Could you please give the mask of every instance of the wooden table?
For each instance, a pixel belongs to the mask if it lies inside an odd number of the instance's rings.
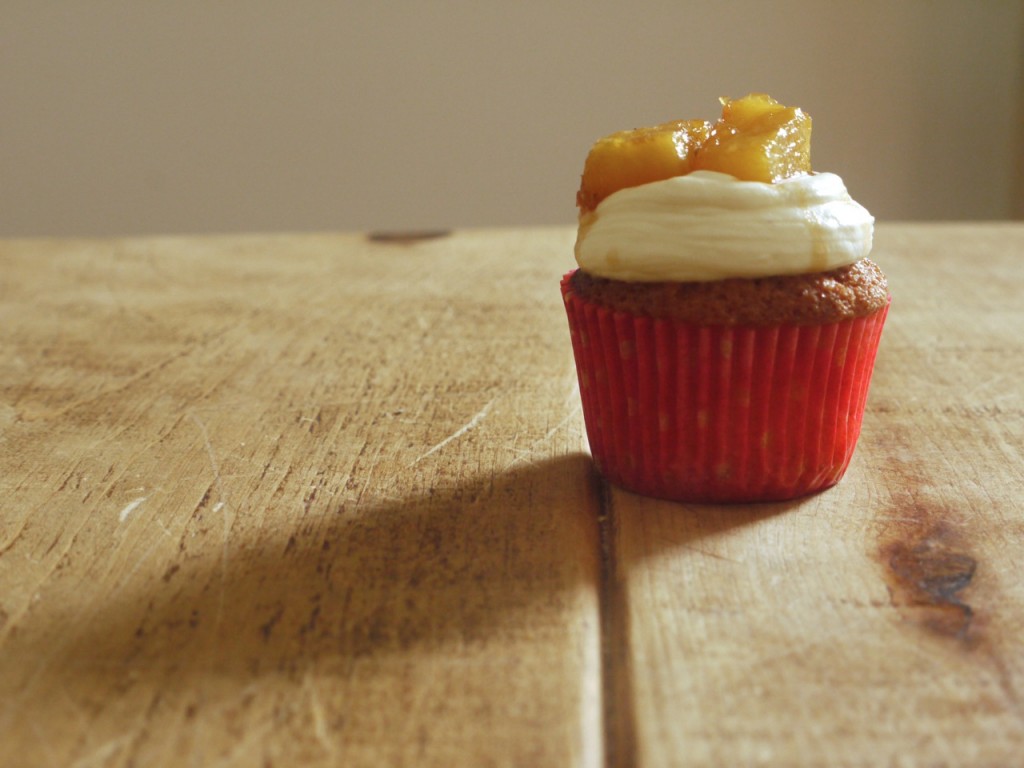
[[[3,766],[472,766],[1012,765],[1024,760],[1024,341],[1024,225],[880,225],[875,252],[894,293],[858,453],[839,487],[794,503],[729,507],[680,505],[650,500],[604,486],[589,462],[558,279],[572,264],[570,228],[468,232],[420,239],[331,235],[4,242],[0,247],[0,762]]]

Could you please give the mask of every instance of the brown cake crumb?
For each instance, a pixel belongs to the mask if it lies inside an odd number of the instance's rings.
[[[865,258],[851,265],[825,272],[749,279],[731,279],[707,282],[629,282],[591,276],[578,269],[570,281],[572,290],[586,300],[636,315],[672,319],[705,325],[745,326],[794,325],[819,325],[868,315],[887,304],[889,294],[885,276],[874,262]]]

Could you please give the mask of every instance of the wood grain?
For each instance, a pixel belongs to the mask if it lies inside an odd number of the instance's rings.
[[[513,233],[467,233],[432,240],[371,242],[360,235],[6,243],[0,252],[0,491],[0,764],[15,766],[597,764],[600,760],[598,553],[593,476],[582,446],[578,401],[553,264],[569,255],[572,235],[561,231],[523,241]]]
[[[785,504],[727,507],[666,504],[615,491],[611,497],[619,616],[627,655],[621,667],[633,732],[618,760],[647,766],[800,765],[998,766],[1018,764],[1024,740],[1024,588],[1018,572],[1024,538],[1024,336],[1024,228],[1017,226],[881,226],[875,256],[890,277],[894,303],[878,360],[861,441],[849,473],[838,487],[816,496]]]
[[[668,504],[608,488],[595,477],[588,457],[557,278],[571,265],[572,232],[564,228],[377,235],[298,235],[0,242],[0,766],[356,765],[813,766],[1013,765],[1024,741],[1024,590],[1016,565],[1023,543],[1024,226],[880,225],[876,253],[895,294],[855,462],[838,488],[792,503],[725,507]]]

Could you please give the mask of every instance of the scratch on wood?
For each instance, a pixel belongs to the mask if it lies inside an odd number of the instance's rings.
[[[220,591],[217,616],[218,627],[223,615],[229,547],[230,522],[229,517],[230,507],[224,489],[218,462],[205,423],[193,413],[188,414],[196,425],[203,439],[205,448],[214,477],[214,482],[220,500],[215,504],[214,511],[222,511],[222,546],[220,570]]]
[[[556,433],[572,420],[578,416],[583,408],[578,403],[559,423],[547,431],[541,442],[546,442],[552,439]]]
[[[566,407],[573,403],[580,404],[580,392],[578,375],[574,371],[569,374],[568,379],[567,393],[563,403]]]
[[[42,410],[30,413],[19,414],[20,420],[33,421],[41,419],[47,419],[51,420],[62,417],[71,412],[81,407],[110,396],[115,395],[130,388],[136,383],[143,380],[164,369],[191,352],[191,349],[183,349],[145,368],[112,387],[103,388],[96,392],[79,398],[57,409],[46,411]]]
[[[119,514],[119,523],[124,523],[133,512],[147,500],[147,497],[141,497],[132,501],[123,508]]]
[[[492,398],[486,405],[465,424],[460,428],[417,458],[410,466],[413,466],[434,453],[440,450],[450,443],[476,427],[487,415],[497,398]]]
[[[688,544],[683,544],[681,548],[694,553],[707,557],[736,564],[742,564],[743,561],[720,554],[708,549],[703,548]]]
[[[535,439],[523,448],[513,448],[517,455],[512,461],[502,467],[504,473],[522,465],[535,466],[537,459],[542,459],[549,455],[551,451],[545,450],[557,433],[575,419],[580,417],[582,410],[581,404],[577,404],[563,419],[550,429],[541,437]]]
[[[332,757],[336,755],[336,745],[330,738],[327,718],[314,681],[311,673],[308,670],[304,676],[303,686],[308,692],[310,710],[313,722],[313,731],[317,740]]]
[[[0,545],[0,558],[4,555],[24,536],[26,521],[22,521],[20,528],[9,540],[1,544]]]
[[[379,463],[379,458],[382,450],[382,446],[378,445],[366,471],[364,481],[353,501],[358,504],[361,500],[370,483],[375,470]]]
[[[160,539],[155,539],[146,549],[133,566],[124,578],[123,583],[127,585],[132,582],[135,575],[149,559],[152,555],[154,551],[160,543]]]
[[[71,768],[84,768],[91,765],[106,765],[115,756],[131,742],[131,733],[111,739],[110,741],[105,741],[89,754],[80,758],[71,764]]]
[[[557,423],[548,429],[543,436],[532,440],[524,449],[514,448],[517,457],[501,469],[506,472],[523,464],[533,465],[536,458],[548,455],[547,447],[554,437],[569,424],[575,420],[581,422],[582,406],[579,394],[579,384],[574,372],[567,383],[567,394],[562,402],[567,414]]]

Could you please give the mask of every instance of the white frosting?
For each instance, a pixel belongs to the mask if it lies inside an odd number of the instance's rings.
[[[719,172],[697,171],[689,174],[618,191],[604,199],[593,212],[582,214],[574,253],[581,269],[594,275],[628,281],[710,281],[736,277],[749,278],[825,271],[852,264],[871,251],[874,219],[863,206],[851,199],[840,177],[829,172],[798,176],[772,184],[740,180]]]

